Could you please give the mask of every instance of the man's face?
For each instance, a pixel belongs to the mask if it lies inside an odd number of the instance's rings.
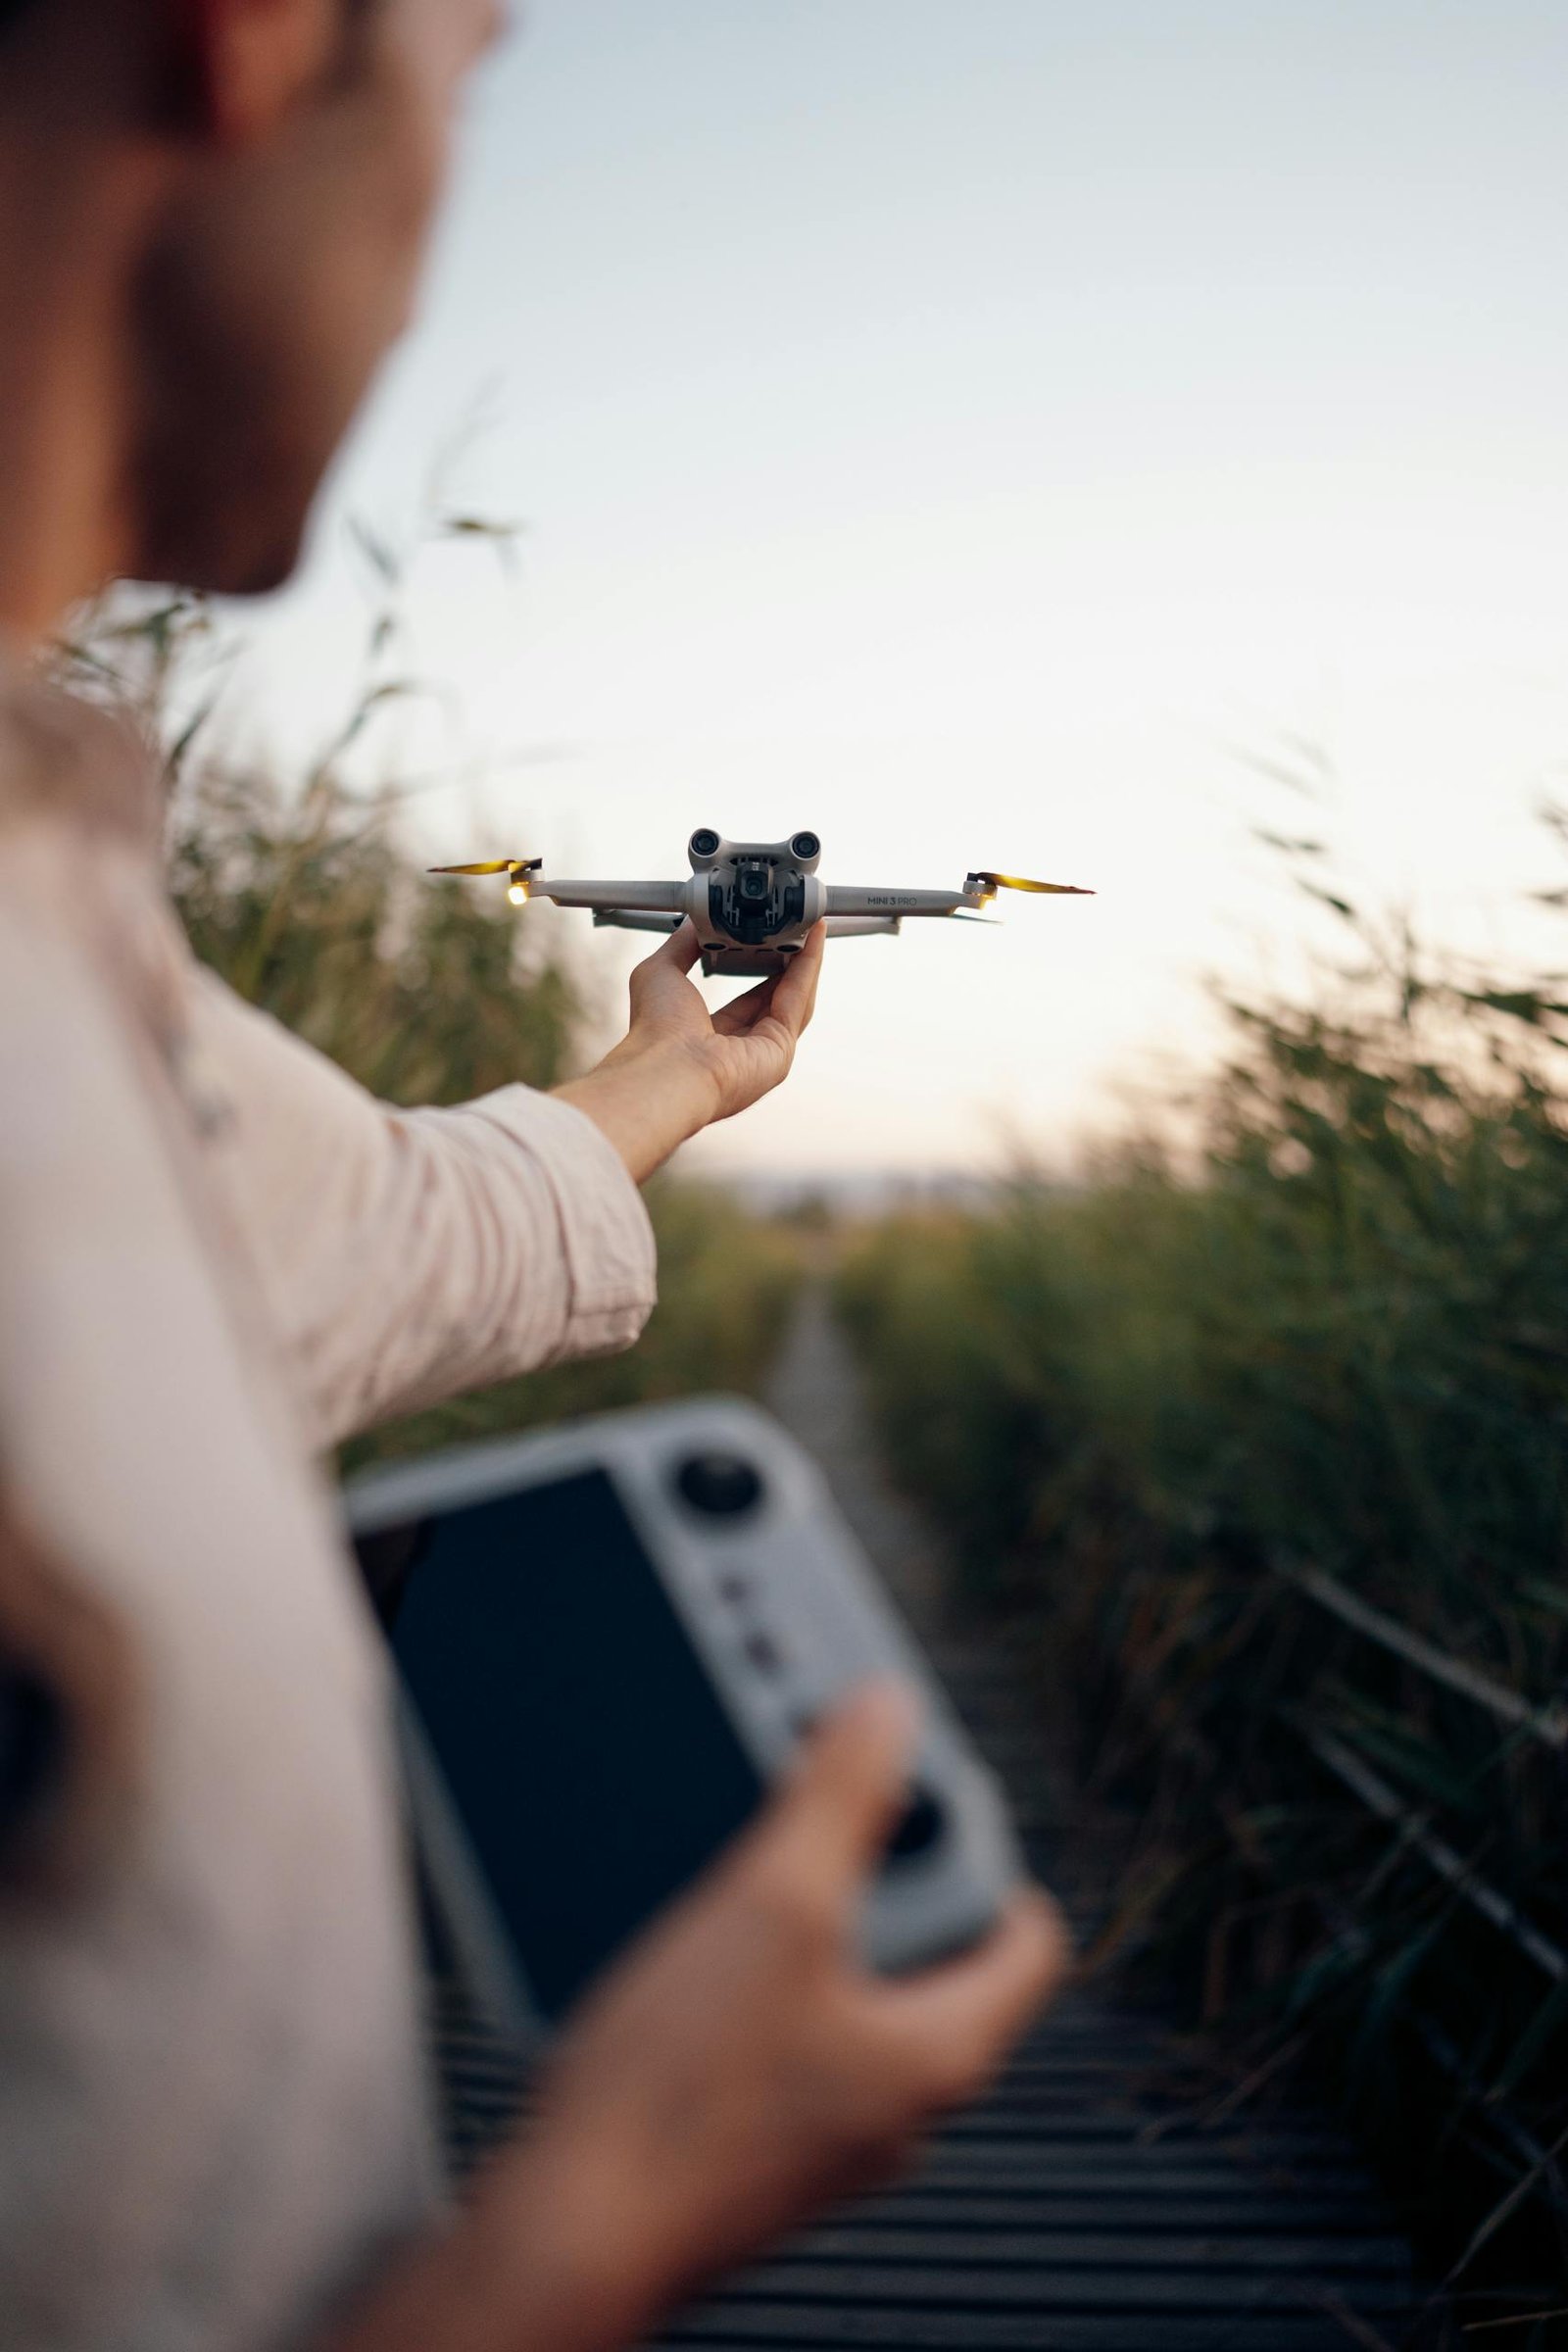
[[[469,72],[497,29],[497,0],[341,0],[345,24],[337,68],[265,142],[204,163],[166,211],[136,288],[139,416],[127,497],[137,573],[236,594],[278,586],[295,567],[314,493],[383,354],[407,322],[433,212],[446,178],[457,101]]]

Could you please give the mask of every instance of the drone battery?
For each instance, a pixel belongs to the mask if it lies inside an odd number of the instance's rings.
[[[605,1966],[749,1822],[812,1720],[848,1687],[873,1673],[897,1672],[920,1690],[925,1711],[909,1802],[865,1900],[860,1936],[870,1964],[899,1971],[953,1952],[985,1933],[1019,1867],[1000,1797],[804,1453],[756,1408],[727,1398],[614,1415],[368,1475],[349,1490],[350,1528],[388,1604],[392,1644],[411,1713],[411,1768],[427,1846],[433,1823],[446,1900],[464,1914],[468,1948],[480,1947],[494,2001],[533,2034],[559,2020]]]

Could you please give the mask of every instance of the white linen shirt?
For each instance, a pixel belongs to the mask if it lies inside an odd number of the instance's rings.
[[[0,1887],[0,2343],[17,2352],[262,2352],[302,2341],[433,2214],[440,2194],[417,2030],[416,1959],[389,1757],[383,1659],[312,1455],[367,1421],[569,1354],[630,1343],[654,1299],[654,1246],[639,1195],[599,1131],[572,1107],[514,1085],[458,1110],[391,1111],[195,965],[163,893],[157,771],[122,725],[0,667],[0,1504],[26,1525],[83,1596],[125,1632],[135,1668],[134,1753],[117,1835],[66,1889]]]

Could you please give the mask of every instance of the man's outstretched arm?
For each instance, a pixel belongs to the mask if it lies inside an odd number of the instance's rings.
[[[687,977],[696,945],[678,933],[633,974],[629,1034],[597,1069],[549,1095],[513,1085],[456,1109],[396,1110],[378,1102],[323,1056],[204,973],[194,989],[194,1082],[218,1108],[210,1149],[322,1446],[390,1416],[573,1355],[624,1347],[637,1337],[656,1297],[654,1239],[636,1188],[690,1134],[744,1107],[784,1078],[814,1000],[820,942],[782,976],[711,1017]]]

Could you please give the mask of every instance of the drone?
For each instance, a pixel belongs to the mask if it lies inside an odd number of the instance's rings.
[[[970,871],[957,892],[826,885],[817,876],[822,843],[808,830],[773,844],[730,842],[710,828],[699,828],[689,840],[690,877],[665,881],[559,880],[545,876],[542,859],[499,858],[428,869],[435,874],[507,877],[507,896],[516,906],[541,897],[563,906],[590,908],[595,926],[670,934],[690,919],[701,945],[704,974],[755,978],[779,973],[802,947],[814,922],[825,917],[828,938],[897,935],[907,917],[989,920],[984,911],[1002,889],[1049,895],[1096,895],[1090,890],[984,870]]]

